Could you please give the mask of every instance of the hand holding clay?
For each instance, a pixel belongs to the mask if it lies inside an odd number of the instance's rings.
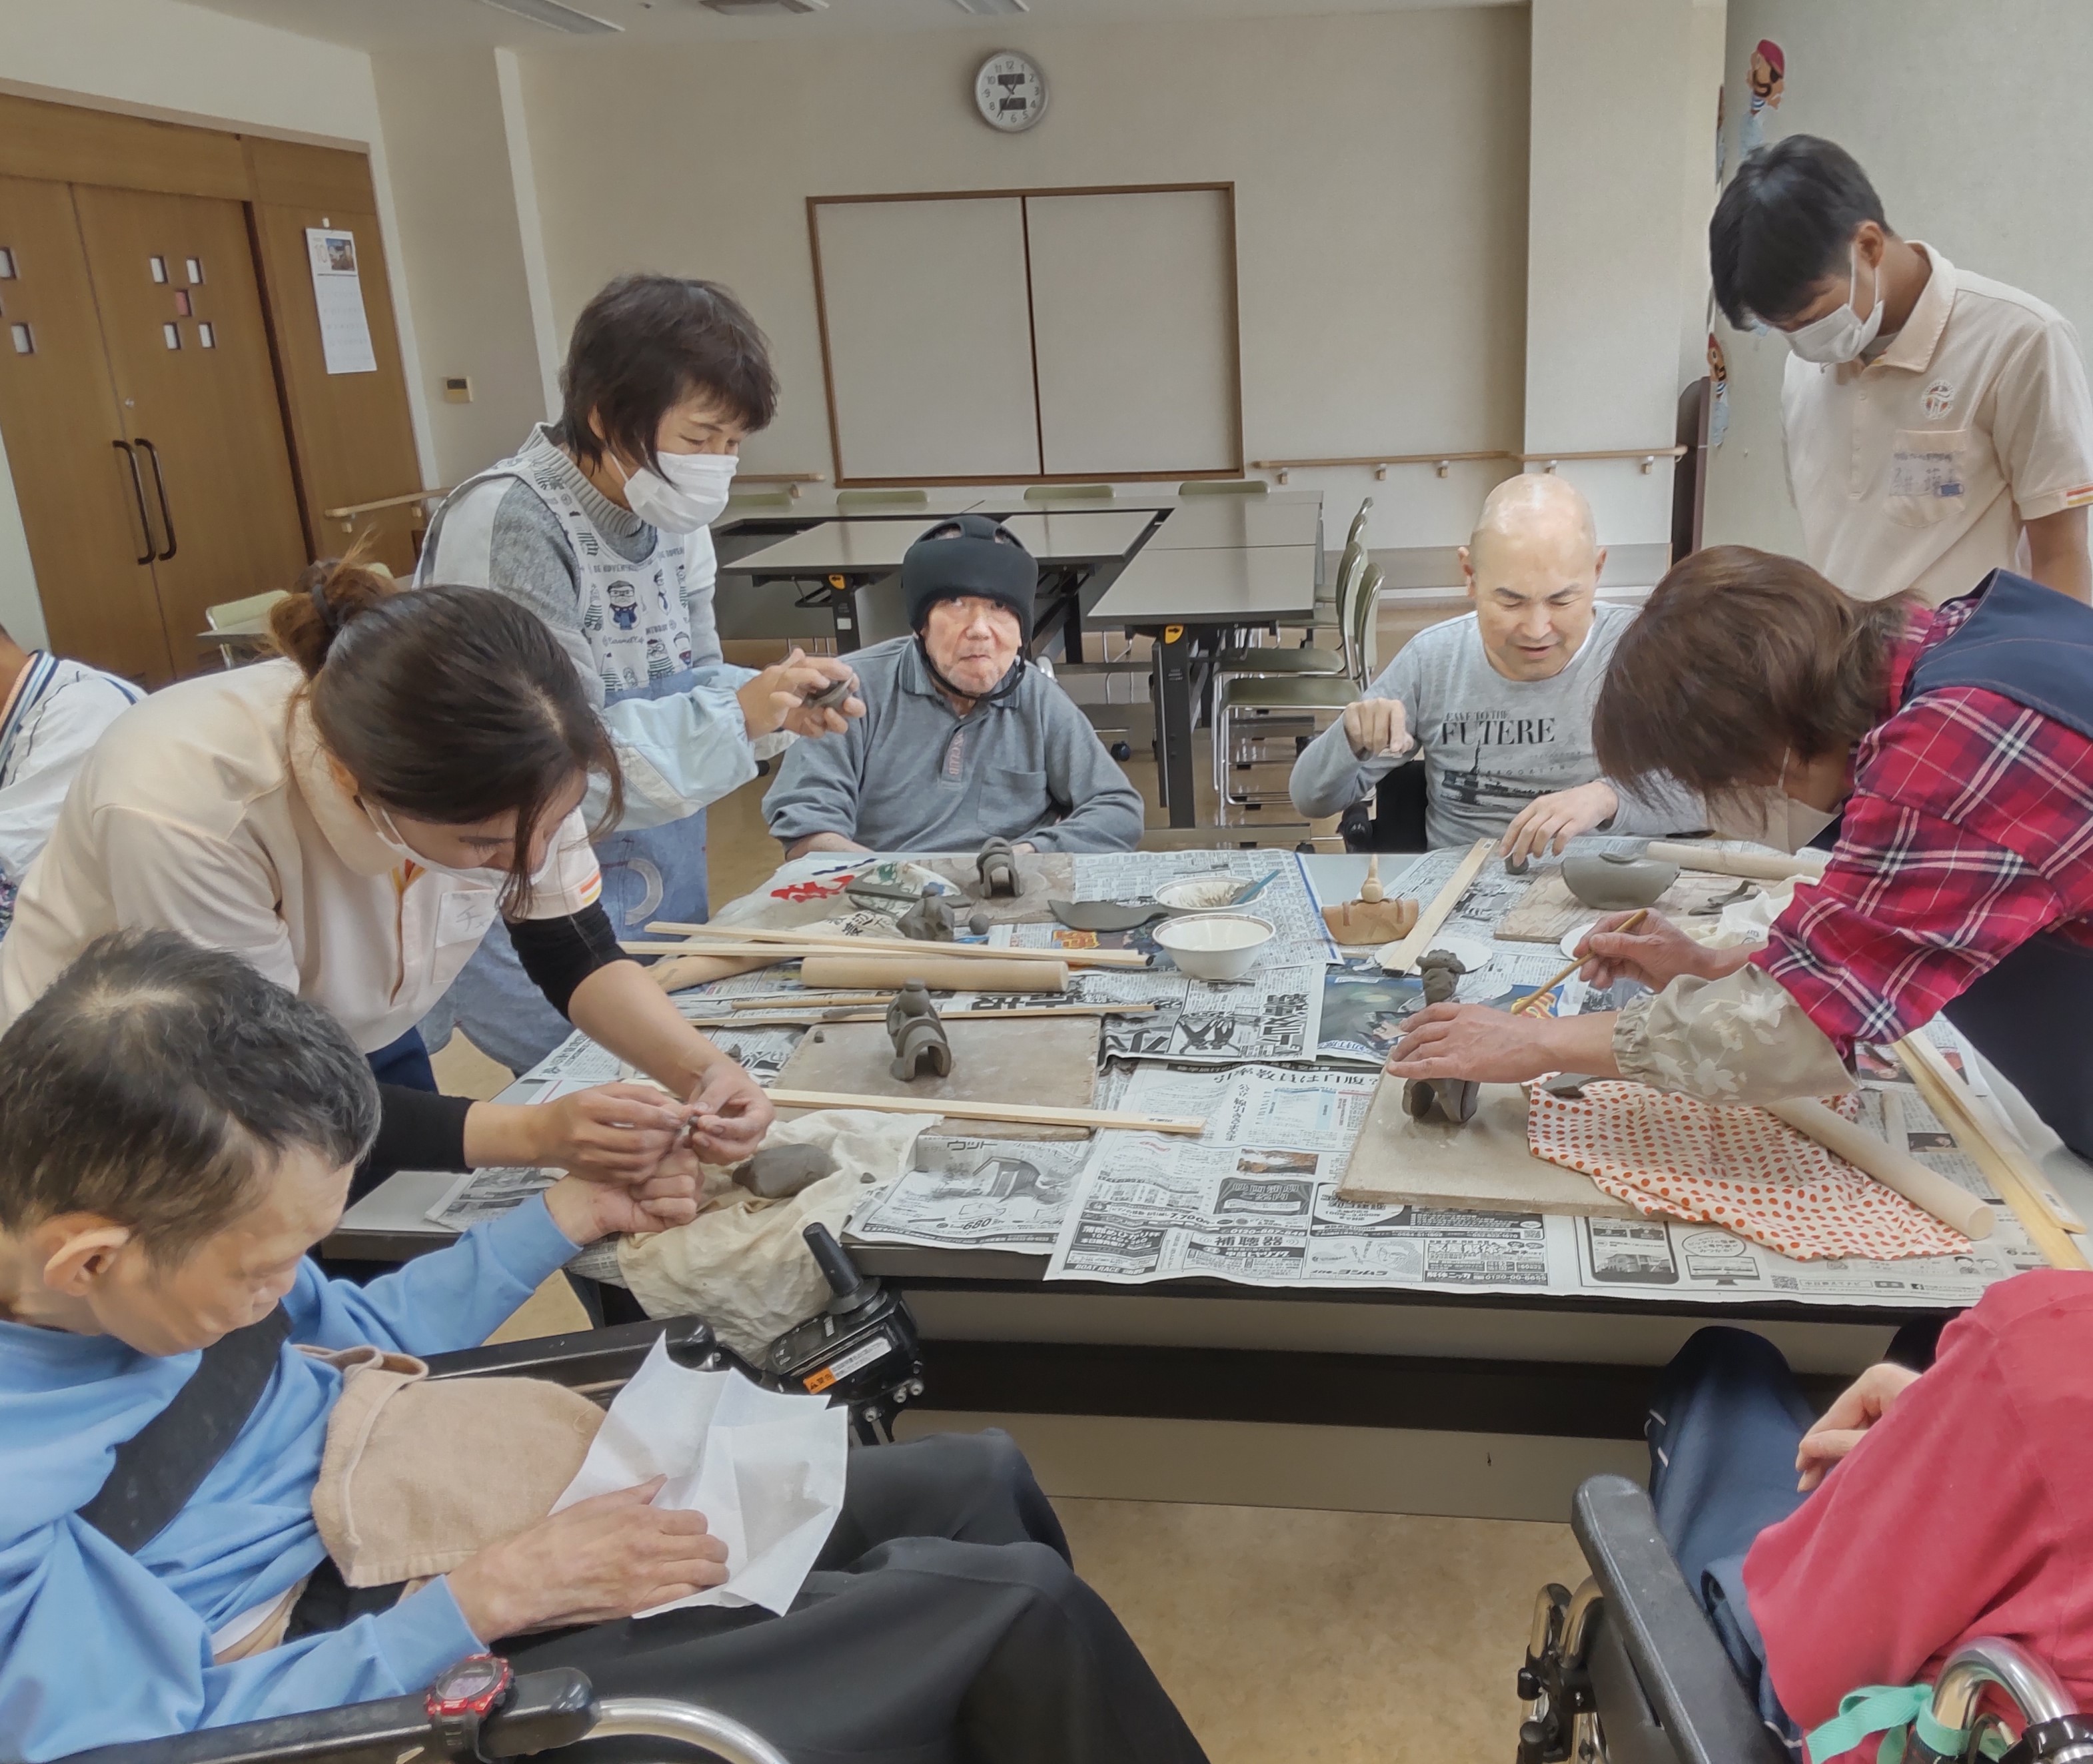
[[[710,1070],[690,1100],[696,1115],[690,1129],[690,1144],[704,1162],[726,1167],[739,1164],[754,1153],[774,1119],[774,1109],[766,1093],[738,1062],[723,1057]]]
[[[1712,979],[1735,971],[1748,957],[1747,950],[1710,950],[1660,914],[1649,913],[1632,932],[1617,929],[1633,914],[1617,912],[1600,919],[1575,952],[1586,958],[1580,975],[1588,985],[1602,989],[1626,977],[1659,990],[1682,975]]]
[[[735,692],[743,713],[746,731],[751,739],[784,729],[801,736],[817,737],[844,732],[851,718],[863,716],[865,707],[858,698],[848,694],[834,702],[836,688],[855,686],[856,676],[846,664],[834,657],[809,656],[795,646],[785,660],[763,670]]]
[[[1353,702],[1343,711],[1342,727],[1355,757],[1368,761],[1388,754],[1399,755],[1407,753],[1413,743],[1406,730],[1403,705],[1397,700],[1369,698]]]
[[[1531,802],[1514,817],[1498,846],[1499,854],[1511,862],[1522,862],[1534,857],[1562,854],[1571,839],[1606,824],[1619,811],[1619,800],[1614,789],[1602,780],[1545,795]]]
[[[1562,1062],[1547,1043],[1552,1019],[1510,1014],[1488,1006],[1449,1003],[1434,1004],[1408,1018],[1385,1068],[1389,1074],[1407,1079],[1471,1079],[1486,1082],[1520,1083],[1558,1069]]]

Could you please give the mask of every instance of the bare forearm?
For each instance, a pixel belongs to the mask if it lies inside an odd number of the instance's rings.
[[[620,960],[595,971],[577,986],[569,1002],[570,1019],[592,1039],[681,1098],[687,1098],[727,1057],[690,1025],[637,963]]]
[[[829,832],[823,832],[807,836],[791,844],[786,852],[786,861],[791,861],[810,853],[831,851],[852,854],[868,854],[871,849],[856,842],[842,834]]]
[[[537,1166],[548,1161],[544,1131],[548,1123],[542,1111],[530,1106],[478,1101],[466,1113],[464,1128],[464,1161],[474,1170],[496,1166]]]
[[[2083,603],[2093,599],[2093,559],[2089,559],[2086,510],[2081,507],[2030,521],[2026,525],[2030,551],[2030,573],[2035,581]]]
[[[1617,1013],[1606,1012],[1542,1020],[1540,1042],[1554,1070],[1598,1078],[1620,1077],[1614,1052],[1613,1035]]]

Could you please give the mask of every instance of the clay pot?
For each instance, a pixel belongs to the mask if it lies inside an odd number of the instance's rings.
[[[1651,906],[1675,884],[1680,872],[1679,865],[1647,858],[1603,854],[1571,855],[1562,859],[1562,880],[1572,895],[1584,906],[1604,911],[1623,910]]]

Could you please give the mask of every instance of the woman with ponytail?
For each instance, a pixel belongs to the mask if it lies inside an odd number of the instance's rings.
[[[392,1169],[549,1165],[618,1182],[644,1181],[686,1135],[706,1162],[734,1162],[754,1149],[771,1117],[767,1099],[743,1070],[691,1027],[618,945],[598,900],[602,881],[579,806],[594,778],[616,815],[621,783],[613,747],[571,663],[542,620],[486,589],[433,586],[409,593],[353,561],[312,565],[271,616],[278,658],[182,682],[150,698],[112,727],[83,767],[41,860],[26,879],[0,958],[0,1028],[20,1015],[89,943],[111,930],[160,927],[243,956],[272,980],[332,1011],[369,1058],[384,1092],[384,1125],[357,1191]],[[669,1091],[613,1083],[542,1105],[519,1107],[439,1096],[416,1026],[500,918],[527,973],[554,1008]]]

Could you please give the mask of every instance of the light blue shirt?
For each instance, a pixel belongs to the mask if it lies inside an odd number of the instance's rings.
[[[300,1343],[334,1350],[365,1344],[421,1355],[478,1345],[576,1251],[536,1198],[497,1221],[473,1228],[458,1243],[362,1286],[326,1279],[308,1259],[284,1304],[292,1327],[269,1386],[244,1429],[175,1520],[133,1557],[76,1516],[110,1474],[115,1448],[163,1409],[196,1370],[200,1355],[148,1357],[115,1340],[0,1322],[0,1758],[43,1760],[89,1748],[419,1691],[448,1663],[482,1649],[442,1579],[383,1613],[221,1667],[212,1665],[211,1632],[239,1615],[278,1598],[325,1556],[310,1511],[328,1417],[341,1386],[338,1371],[297,1351]]]

